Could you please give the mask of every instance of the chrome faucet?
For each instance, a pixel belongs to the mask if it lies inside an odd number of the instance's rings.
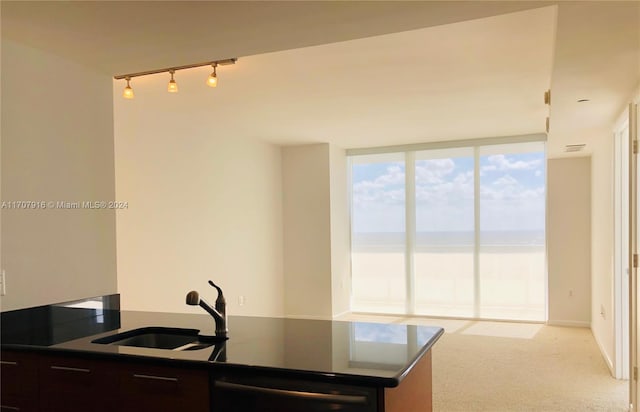
[[[218,296],[215,302],[215,308],[204,300],[200,298],[197,291],[192,291],[187,294],[186,299],[186,304],[195,306],[198,305],[210,314],[215,319],[216,330],[215,332],[217,337],[227,337],[228,331],[227,327],[226,304],[221,288],[216,285],[210,280],[207,282],[218,291]]]

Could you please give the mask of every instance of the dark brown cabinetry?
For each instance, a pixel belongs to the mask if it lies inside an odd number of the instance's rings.
[[[257,411],[262,412],[316,412],[337,410],[360,412],[428,412],[432,411],[431,360],[430,350],[421,358],[397,387],[358,386],[279,378],[245,371],[212,375],[212,384],[206,366],[189,366],[138,360],[86,358],[72,354],[1,351],[1,376],[0,411],[80,412],[92,411],[155,412],[187,410],[191,412]]]
[[[57,355],[42,355],[39,360],[39,383],[40,393],[39,400],[40,410],[44,412],[81,411],[88,411],[105,412],[114,410],[114,396],[117,392],[117,370],[108,362]]]
[[[186,410],[196,412],[208,412],[210,403],[209,375],[205,369],[187,369],[183,367],[164,366],[136,363],[121,364],[119,372],[120,393],[118,410],[127,412],[150,411],[173,411]]]
[[[196,412],[209,412],[210,398],[208,370],[178,366],[166,366],[134,361],[91,359],[68,355],[40,354],[2,351],[1,411],[81,412],[94,411],[130,411],[134,412],[190,410]]]
[[[38,411],[38,361],[37,356],[29,353],[13,352],[2,352],[0,355],[0,411]]]

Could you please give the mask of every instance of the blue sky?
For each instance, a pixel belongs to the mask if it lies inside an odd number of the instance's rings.
[[[544,230],[545,194],[545,161],[544,152],[480,155],[480,196],[481,230]],[[473,209],[474,201],[474,165],[472,156],[416,160],[416,231],[472,231],[474,223]],[[386,162],[354,164],[352,169],[353,223],[355,232],[404,232],[405,194],[405,171],[404,162]]]

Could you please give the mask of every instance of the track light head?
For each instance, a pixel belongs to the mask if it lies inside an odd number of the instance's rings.
[[[123,92],[123,97],[127,99],[133,99],[134,97],[134,93],[132,88],[130,85],[130,77],[127,77],[126,80],[127,84]]]
[[[175,80],[174,81],[174,76],[175,70],[170,70],[171,78],[168,84],[167,90],[171,93],[177,93],[178,91],[178,86]]]
[[[215,87],[217,86],[218,81],[216,71],[217,63],[215,63],[211,66],[213,67],[213,71],[209,76],[206,82],[207,85],[214,88]]]

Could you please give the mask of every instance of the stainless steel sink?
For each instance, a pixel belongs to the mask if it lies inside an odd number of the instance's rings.
[[[199,330],[195,329],[189,329],[158,327],[144,327],[93,340],[92,343],[150,348],[172,350],[180,351],[185,350],[197,350],[206,348],[211,346],[218,340],[214,337],[207,337],[199,335]]]

